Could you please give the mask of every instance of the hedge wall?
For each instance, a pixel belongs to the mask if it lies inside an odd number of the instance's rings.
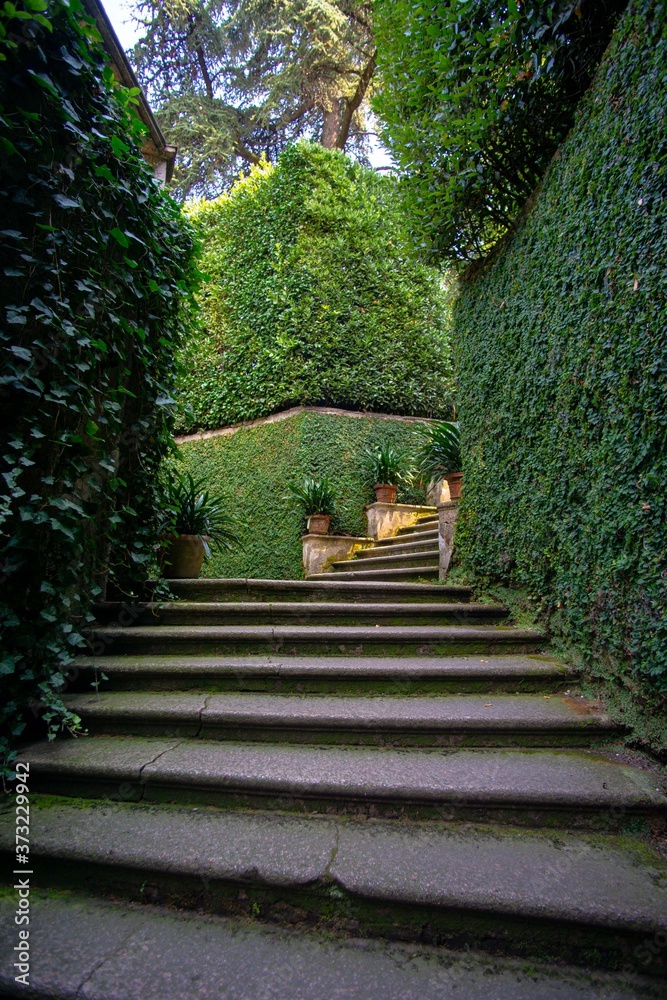
[[[331,528],[363,536],[366,532],[365,505],[375,498],[365,484],[365,448],[388,440],[400,448],[415,450],[423,432],[423,425],[404,421],[310,413],[304,413],[283,420],[237,431],[231,435],[185,442],[179,447],[184,465],[196,475],[205,476],[215,488],[228,497],[231,512],[246,524],[240,533],[245,549],[215,555],[203,570],[206,576],[303,579],[300,537],[305,525],[287,495],[287,482],[301,482],[305,476],[327,474],[336,488],[340,502],[339,515]],[[425,494],[419,490],[403,488],[398,497],[405,502],[425,503]]]
[[[178,395],[185,408],[182,429],[213,428],[262,417],[296,405],[329,405],[348,409],[449,418],[451,411],[451,359],[446,326],[446,302],[439,271],[416,261],[394,181],[354,162],[340,151],[329,151],[314,143],[299,142],[282,153],[276,166],[258,165],[221,198],[192,205],[190,216],[199,229],[203,245],[202,268],[210,278],[201,291],[203,330],[186,344]]]
[[[667,289],[667,131],[667,7],[647,0],[629,4],[570,134],[518,230],[483,270],[466,277],[455,310],[455,353],[464,444],[465,493],[459,537],[464,563],[479,579],[517,583],[544,600],[554,633],[580,650],[607,691],[655,744],[664,743],[664,707],[667,694]]]

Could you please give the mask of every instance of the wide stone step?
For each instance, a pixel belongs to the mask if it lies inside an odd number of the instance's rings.
[[[101,679],[103,673],[116,690],[188,690],[298,691],[305,693],[396,693],[409,694],[453,692],[514,692],[555,691],[576,684],[579,672],[564,664],[542,656],[440,657],[339,657],[249,656],[210,657],[192,656],[109,656],[77,657],[73,664],[69,690],[89,690],[94,684],[104,690],[107,682]]]
[[[640,940],[664,935],[667,928],[667,861],[657,853],[614,836],[528,831],[518,834],[501,827],[479,827],[474,830],[370,820],[359,822],[281,814],[244,815],[237,812],[90,803],[85,808],[55,803],[42,810],[37,799],[31,812],[31,852],[42,883],[86,890],[94,894],[120,892],[133,899],[148,899],[236,915],[250,914],[252,900],[265,918],[284,918],[287,905],[307,912],[311,922],[353,917],[362,933],[386,933],[387,916],[394,917],[394,935],[416,938],[425,917],[434,923],[446,943],[465,926],[464,942],[500,951],[521,941],[521,924],[530,923],[530,936],[523,930],[523,945],[550,942],[559,957],[582,957],[595,943],[607,953],[629,955]],[[0,821],[0,846],[11,851],[14,832],[11,815]],[[414,922],[414,907],[427,911]],[[490,918],[496,926],[488,938]]]
[[[439,567],[439,547],[430,542],[430,547],[419,552],[394,555],[371,555],[363,559],[363,566],[358,568],[364,571],[399,568],[428,567],[432,569]],[[356,557],[352,560],[337,561],[331,564],[334,572],[343,571],[349,571],[351,564],[362,562]]]
[[[156,626],[104,627],[90,629],[88,636],[93,655],[113,653],[162,654],[182,653],[221,655],[240,653],[282,653],[288,655],[321,654],[338,656],[381,655],[414,655],[421,656],[463,654],[527,653],[539,650],[546,640],[538,630],[488,626],[393,626],[387,625],[371,627],[351,626],[274,626],[270,625],[186,626],[154,625]]]
[[[187,692],[109,692],[72,695],[64,701],[93,735],[106,734],[185,736],[207,739],[279,741],[294,743],[362,744],[425,747],[470,746],[585,746],[617,734],[617,727],[593,702],[567,696],[519,695],[451,695],[442,697],[396,696],[390,697],[338,697],[233,693],[219,694]]]
[[[461,624],[482,625],[504,620],[508,617],[507,609],[501,605],[460,602],[451,604],[443,602],[412,603],[308,602],[201,602],[188,601],[146,604],[134,606],[109,602],[95,606],[95,616],[100,624],[114,624],[127,621],[141,625],[310,625],[390,625],[395,626]]]
[[[439,537],[439,529],[437,526],[435,529],[411,532],[406,532],[403,534],[377,540],[375,544],[378,548],[391,548],[392,550],[403,545],[419,542],[427,543],[428,542],[437,542]],[[373,548],[365,551],[373,551]]]
[[[319,921],[328,932],[326,936],[299,926],[288,928],[269,927],[249,918],[270,908],[264,898],[238,889],[239,906],[246,902],[243,920],[178,911],[174,909],[92,898],[88,893],[63,895],[32,889],[30,934],[31,952],[29,989],[15,982],[16,941],[15,900],[8,896],[0,901],[0,990],[5,997],[24,996],[70,1000],[182,1000],[195,997],[199,1000],[245,1000],[249,998],[312,1000],[336,997],[340,1000],[408,1000],[414,998],[449,1000],[536,1000],[638,1000],[661,1000],[662,985],[643,976],[597,972],[560,967],[500,957],[502,934],[500,927],[493,956],[360,937],[354,930],[361,922],[338,917]],[[272,906],[283,922],[291,911],[294,923],[309,910],[279,903]],[[140,895],[142,899],[164,890],[149,884]],[[197,890],[205,903],[208,892],[201,883]],[[348,936],[332,936],[330,929],[346,931]]]
[[[39,743],[24,748],[18,759],[29,762],[31,792],[135,800],[223,805],[231,803],[297,810],[325,810],[466,821],[491,817],[514,824],[588,826],[604,830],[632,825],[637,814],[664,824],[667,799],[654,773],[612,762],[596,751],[519,749],[435,750],[305,746],[223,742],[192,739],[111,736]]]
[[[338,581],[346,581],[350,582],[363,581],[394,582],[413,581],[417,583],[423,583],[433,580],[439,580],[439,567],[434,565],[424,565],[412,567],[389,569],[376,569],[359,564],[351,560],[347,562],[348,567],[355,566],[354,570],[349,569],[345,571],[336,570],[334,578]],[[333,571],[329,571],[324,573],[314,574],[308,577],[308,581],[322,581],[332,579]]]
[[[382,558],[389,556],[408,555],[420,554],[425,552],[431,554],[438,549],[438,541],[429,537],[425,539],[411,540],[404,542],[400,539],[393,540],[393,544],[380,547],[373,546],[373,547],[356,552],[354,556],[354,561]]]
[[[348,581],[330,573],[322,575],[322,579],[311,578],[305,581],[248,579],[217,579],[171,580],[167,581],[174,596],[179,599],[195,601],[312,601],[316,602],[333,601],[372,603],[389,602],[466,602],[471,599],[472,589],[464,586],[356,580]]]

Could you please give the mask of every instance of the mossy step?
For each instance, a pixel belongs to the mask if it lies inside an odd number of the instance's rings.
[[[340,656],[381,655],[416,655],[423,656],[461,654],[528,653],[538,651],[547,639],[539,630],[489,626],[404,626],[378,625],[374,627],[346,626],[274,626],[270,625],[186,626],[156,625],[157,626],[103,627],[90,629],[87,636],[94,655],[114,653],[157,654],[187,653],[209,655],[224,655],[238,653],[282,653],[288,655],[321,654]]]
[[[360,561],[357,557],[360,553],[356,554],[353,560],[336,561],[331,564],[334,572],[350,570],[350,564],[363,562],[363,567],[355,568],[358,573],[361,568],[364,572],[370,570],[414,567],[419,565],[437,569],[439,565],[439,548],[431,542],[429,548],[419,552],[394,555],[372,555]]]
[[[436,513],[419,519],[415,523],[398,528],[394,537],[413,532],[430,531],[439,526],[439,515]]]
[[[433,538],[429,536],[423,539],[412,540],[409,535],[406,542],[399,538],[393,539],[382,547],[374,546],[355,552],[354,560],[363,560],[383,558],[389,555],[394,556],[403,555],[420,554],[424,552],[432,553],[438,549],[437,535]]]
[[[238,998],[290,998],[304,1000],[335,997],[345,1000],[404,1000],[411,997],[476,1000],[601,1000],[606,997],[615,1000],[662,1000],[662,985],[635,975],[570,968],[498,957],[500,941],[491,956],[427,946],[360,938],[360,922],[337,914],[321,919],[319,931],[307,930],[309,908],[291,907],[280,899],[272,904],[239,888],[236,902],[243,915],[241,920],[136,903],[92,898],[89,894],[31,890],[30,939],[30,996],[71,1000],[94,998],[101,1000],[166,1000]],[[0,993],[20,997],[26,988],[15,983],[15,898],[0,900],[0,955]],[[281,927],[258,922],[257,916],[269,915],[269,910],[295,926]],[[157,888],[148,883],[138,894],[140,900],[151,899]],[[204,906],[212,883],[198,887]],[[121,887],[131,892],[131,881]]]
[[[89,690],[93,683],[103,689],[109,683],[117,690],[154,688],[162,690],[257,690],[276,691],[414,694],[449,691],[522,692],[555,690],[576,684],[579,671],[545,656],[437,657],[341,657],[255,656],[206,657],[196,656],[109,656],[77,657],[73,664],[69,690]]]
[[[437,541],[439,537],[439,528],[437,527],[427,531],[425,530],[417,532],[406,532],[403,534],[376,540],[375,546],[383,548],[392,548],[415,542]]]
[[[348,581],[332,574],[325,574],[323,580],[305,580],[219,579],[168,580],[169,587],[176,598],[185,600],[204,601],[298,601],[391,602],[437,602],[470,601],[472,588],[456,585],[438,585],[407,582],[363,581]]]
[[[97,623],[114,625],[126,622],[138,625],[291,625],[390,625],[395,626],[461,624],[482,625],[504,620],[509,616],[503,605],[465,602],[388,603],[336,602],[267,602],[200,602],[188,601],[130,605],[111,602],[95,605],[95,614]]]
[[[484,946],[497,950],[518,945],[523,924],[523,943],[555,945],[558,956],[582,960],[595,941],[607,963],[612,955],[626,961],[643,938],[662,937],[667,929],[667,861],[656,852],[624,837],[535,831],[516,833],[497,826],[455,827],[367,820],[363,823],[330,818],[171,808],[88,802],[85,807],[52,801],[41,808],[38,798],[32,810],[31,845],[42,883],[140,899],[148,883],[152,900],[221,913],[244,914],[244,896],[262,900],[267,918],[290,910],[287,906],[308,909],[311,921],[354,915],[366,932],[391,935],[389,913],[404,938],[419,938],[426,913],[445,935],[463,932],[463,942],[476,947],[495,922],[496,928]],[[11,850],[12,824],[0,819],[0,846]],[[653,972],[665,965],[658,953]]]
[[[18,758],[30,764],[31,791],[118,799],[223,805],[230,803],[296,810],[335,810],[349,813],[417,816],[460,821],[490,818],[529,825],[589,825],[605,831],[636,822],[637,815],[664,824],[667,799],[654,773],[615,763],[596,752],[584,750],[504,749],[440,750],[332,747],[221,742],[196,739],[110,736],[37,743],[24,748]]]
[[[323,581],[332,579],[332,577],[338,581],[358,582],[365,581],[390,582],[402,582],[413,581],[417,583],[425,583],[431,580],[439,580],[439,566],[433,565],[387,569],[380,569],[368,568],[350,561],[347,566],[356,565],[355,570],[340,571],[336,570],[335,574],[331,571],[319,574],[314,574],[308,577],[308,581]]]
[[[293,743],[318,743],[438,747],[443,746],[585,746],[616,734],[617,728],[595,703],[567,696],[521,695],[449,695],[441,697],[407,697],[397,694],[392,697],[344,697],[234,693],[220,694],[185,692],[110,692],[71,695],[64,701],[93,735],[116,733],[136,735],[196,736],[205,739],[282,741]]]

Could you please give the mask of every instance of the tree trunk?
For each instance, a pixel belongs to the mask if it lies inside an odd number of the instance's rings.
[[[337,144],[339,135],[340,125],[340,100],[335,100],[333,108],[323,110],[323,128],[320,142],[324,148],[329,149],[340,148]]]

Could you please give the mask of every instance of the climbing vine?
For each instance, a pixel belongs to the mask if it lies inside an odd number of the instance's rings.
[[[157,466],[170,449],[175,348],[189,323],[189,286],[194,277],[192,237],[175,204],[163,194],[140,153],[144,128],[134,112],[137,94],[116,85],[95,27],[79,0],[23,0],[0,8],[0,195],[2,203],[0,310],[3,374],[0,383],[0,423],[3,429],[0,478],[0,626],[3,630],[0,669],[6,694],[0,718],[5,766],[11,758],[11,743],[40,717],[52,736],[61,727],[76,727],[78,719],[66,710],[62,698],[74,653],[81,647],[91,604],[110,585],[129,593],[148,574],[155,535],[153,481]]]

